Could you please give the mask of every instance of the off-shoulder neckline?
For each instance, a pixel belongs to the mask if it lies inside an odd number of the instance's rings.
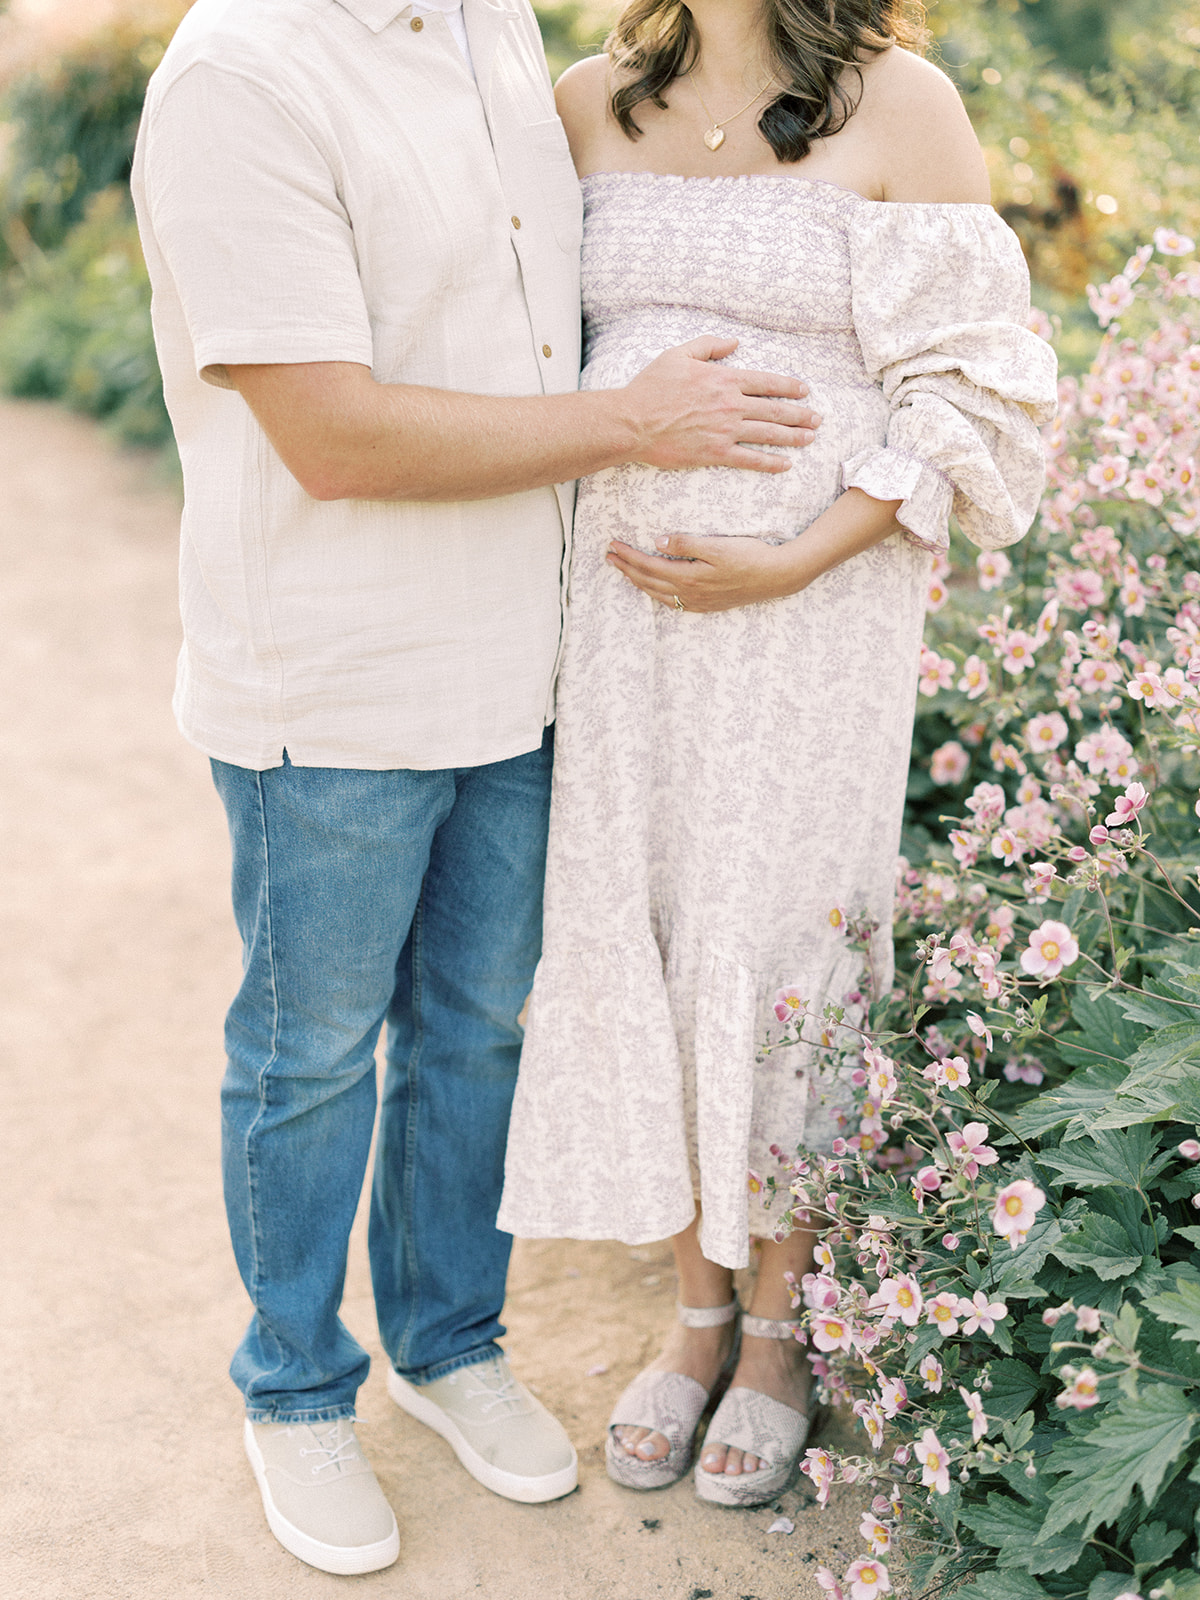
[[[992,204],[980,202],[875,201],[848,187],[823,179],[797,175],[764,173],[697,175],[673,174],[644,171],[599,170],[582,176],[580,183],[585,184],[598,179],[651,179],[663,182],[710,184],[728,183],[732,184],[759,181],[830,189],[870,206],[949,211],[983,211],[999,216]]]

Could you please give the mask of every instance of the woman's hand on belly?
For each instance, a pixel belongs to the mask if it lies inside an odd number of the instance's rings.
[[[661,535],[656,541],[661,555],[648,555],[618,540],[611,543],[606,559],[640,590],[667,607],[698,612],[723,611],[800,592],[822,573],[877,544],[897,530],[895,515],[902,501],[876,501],[858,489],[847,490],[800,535],[776,546],[755,537],[694,537],[686,535]]]
[[[696,537],[673,535],[660,537],[657,542],[664,552],[661,556],[650,555],[620,541],[612,542],[606,559],[649,597],[677,610],[676,596],[683,610],[705,612],[730,609],[795,592],[779,559],[780,548],[753,537]]]

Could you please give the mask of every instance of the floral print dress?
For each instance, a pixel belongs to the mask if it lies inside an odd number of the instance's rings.
[[[856,990],[862,962],[829,921],[835,904],[879,923],[870,957],[877,986],[890,985],[892,897],[932,552],[946,546],[951,511],[967,537],[986,550],[1013,543],[1030,527],[1044,479],[1039,426],[1055,409],[1055,361],[1049,346],[1029,329],[1028,277],[1017,239],[989,206],[877,203],[830,184],[788,177],[689,178],[608,172],[584,179],[585,389],[621,386],[662,350],[706,333],[738,338],[731,364],[803,377],[824,423],[783,475],[620,466],[580,483],[559,698],[543,953],[535,981],[512,1117],[500,1227],[521,1236],[659,1240],[684,1229],[700,1205],[704,1254],[728,1267],[746,1264],[750,1233],[771,1233],[776,1209],[750,1200],[747,1172],[775,1170],[771,1146],[829,1148],[836,1095],[800,1047],[760,1057],[778,988],[792,985],[817,1006]],[[902,503],[899,532],[789,597],[713,614],[681,613],[650,601],[604,560],[613,537],[650,552],[659,532],[783,540],[796,537],[848,486]]]

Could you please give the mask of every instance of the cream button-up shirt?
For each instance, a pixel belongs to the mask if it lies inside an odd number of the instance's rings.
[[[442,13],[381,0],[197,0],[151,82],[135,160],[134,191],[154,292],[155,335],[185,476],[180,593],[185,635],[174,702],[182,730],[203,752],[259,771],[282,763],[376,769],[460,767],[499,760],[536,748],[553,713],[553,682],[562,624],[562,577],[573,485],[466,503],[315,502],[287,471],[222,369],[228,364],[339,361],[368,364],[376,380],[503,396],[571,391],[578,380],[580,197],[532,14],[523,0],[464,0],[473,75]]]

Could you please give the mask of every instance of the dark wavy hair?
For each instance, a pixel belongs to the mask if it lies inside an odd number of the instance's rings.
[[[862,85],[859,64],[864,54],[880,54],[894,42],[923,54],[928,39],[921,0],[764,0],[769,44],[779,79],[787,86],[762,111],[757,126],[781,162],[798,162],[807,155],[814,140],[837,133],[856,109]],[[666,110],[664,91],[675,79],[690,72],[699,57],[699,41],[691,12],[683,0],[632,0],[621,13],[604,46],[615,70],[629,77],[611,96],[612,112],[627,137],[634,140],[642,134],[633,113],[644,100]],[[859,75],[859,95],[849,94],[843,82],[848,70]]]

